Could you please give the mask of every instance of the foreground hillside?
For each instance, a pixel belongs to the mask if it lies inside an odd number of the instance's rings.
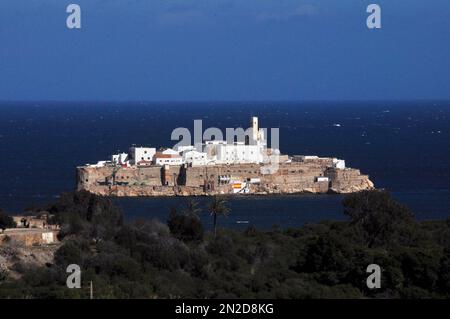
[[[53,222],[61,225],[61,246],[54,255],[53,262],[41,266],[26,264],[19,260],[13,269],[21,275],[10,276],[7,270],[0,273],[0,298],[89,298],[89,281],[93,282],[95,298],[370,298],[450,298],[450,221],[417,222],[407,208],[395,202],[387,192],[368,191],[347,196],[343,203],[349,222],[326,221],[298,229],[259,231],[251,226],[244,232],[218,228],[216,236],[213,232],[205,232],[197,214],[215,212],[220,225],[220,215],[227,211],[225,201],[218,201],[205,208],[198,207],[194,201],[187,201],[186,207],[171,210],[166,224],[158,221],[140,222],[130,225],[124,225],[121,211],[111,203],[109,199],[81,192],[63,194],[59,201],[44,208],[55,216]],[[366,285],[366,267],[374,262],[382,267],[381,289],[369,290]],[[79,264],[82,270],[82,289],[68,289],[66,285],[66,267],[70,264]]]

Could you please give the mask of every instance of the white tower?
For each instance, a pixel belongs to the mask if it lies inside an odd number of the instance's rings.
[[[252,117],[252,124],[251,122],[252,128],[252,138],[254,143],[256,143],[258,140],[259,127],[258,126],[258,117]]]

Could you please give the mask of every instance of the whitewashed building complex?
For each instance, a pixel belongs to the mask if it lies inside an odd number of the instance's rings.
[[[247,164],[262,164],[270,162],[273,156],[277,156],[277,161],[281,163],[301,160],[302,161],[317,160],[321,158],[314,156],[296,156],[290,157],[286,155],[281,155],[279,150],[268,148],[264,129],[259,129],[258,117],[251,117],[251,125],[244,135],[245,140],[240,140],[231,142],[222,140],[214,140],[206,141],[200,145],[188,145],[178,146],[174,149],[170,148],[162,148],[158,149],[154,147],[132,146],[127,153],[121,153],[112,155],[110,161],[100,161],[96,164],[87,166],[97,167],[112,166],[130,167],[135,166],[139,167],[150,166],[177,166],[184,165],[192,167],[222,165]],[[345,169],[345,161],[339,159],[333,158],[333,164],[336,168]]]

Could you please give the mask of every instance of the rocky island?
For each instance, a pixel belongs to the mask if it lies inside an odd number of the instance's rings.
[[[253,116],[245,141],[229,142],[218,140],[210,140],[195,146],[187,145],[164,149],[158,149],[150,147],[130,147],[129,152],[112,155],[111,160],[77,167],[77,189],[105,196],[195,196],[229,194],[259,194],[332,193],[352,193],[375,188],[368,175],[361,174],[360,170],[346,167],[345,161],[337,158],[299,155],[282,155],[278,149],[267,147],[266,130],[258,128],[258,118]]]

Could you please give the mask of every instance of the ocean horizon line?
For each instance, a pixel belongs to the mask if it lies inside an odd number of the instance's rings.
[[[0,100],[0,105],[7,104],[23,104],[27,105],[32,104],[43,104],[47,103],[52,104],[58,103],[65,104],[82,104],[86,103],[101,104],[113,103],[116,104],[135,104],[139,105],[152,104],[166,104],[171,103],[178,104],[187,103],[210,104],[219,104],[226,103],[231,104],[254,103],[278,103],[289,104],[300,103],[304,104],[311,103],[311,104],[318,103],[332,103],[336,104],[355,103],[412,103],[410,102],[419,103],[450,103],[450,99],[365,99],[367,100],[359,99],[324,99],[296,100],[281,100],[283,99],[275,100],[225,100],[227,99],[219,100],[106,100],[59,100],[55,99],[41,100]]]

